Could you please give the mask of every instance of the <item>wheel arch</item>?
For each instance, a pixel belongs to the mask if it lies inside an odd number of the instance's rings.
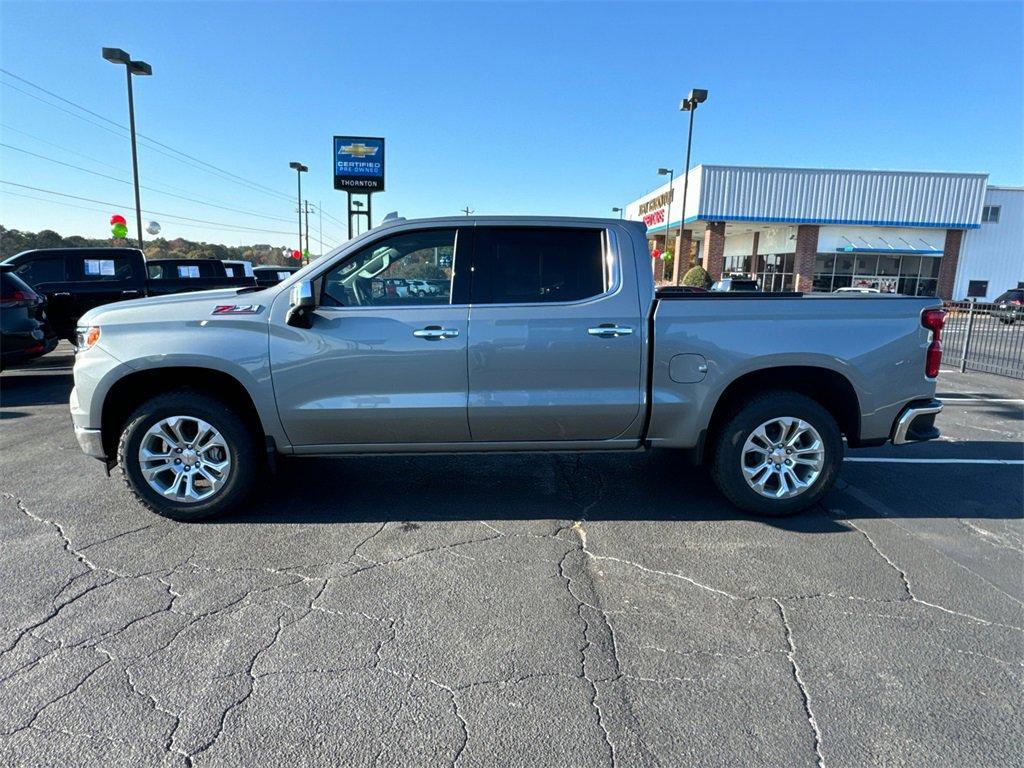
[[[714,407],[700,446],[699,457],[702,462],[708,461],[719,430],[740,405],[752,396],[769,392],[795,392],[816,401],[830,413],[851,446],[856,447],[860,442],[861,406],[855,387],[845,375],[833,369],[818,366],[784,365],[751,371],[733,380],[720,394]]]
[[[204,367],[182,366],[170,366],[137,370],[122,377],[112,384],[104,397],[101,418],[101,431],[104,448],[108,457],[115,456],[120,435],[130,416],[138,407],[155,396],[175,390],[189,388],[218,398],[231,405],[260,439],[261,444],[270,432],[263,423],[251,394],[241,382],[229,373]]]

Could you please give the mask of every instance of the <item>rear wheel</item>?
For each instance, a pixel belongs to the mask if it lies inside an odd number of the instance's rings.
[[[842,459],[843,447],[840,430],[831,414],[814,400],[792,392],[773,392],[752,399],[736,412],[720,430],[713,451],[712,476],[719,489],[735,506],[759,515],[775,517],[793,514],[816,504],[833,485]]]
[[[150,509],[160,515],[182,521],[198,520],[227,512],[243,502],[257,478],[260,456],[255,435],[243,419],[224,403],[194,390],[181,389],[155,397],[142,405],[132,414],[121,436],[118,448],[118,460],[123,478],[132,493]]]

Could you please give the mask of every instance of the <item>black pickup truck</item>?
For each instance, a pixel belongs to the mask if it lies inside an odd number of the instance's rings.
[[[88,310],[101,305],[128,299],[221,288],[255,286],[254,277],[229,277],[223,265],[217,260],[164,259],[147,262],[141,250],[130,248],[62,248],[23,251],[6,259],[4,265],[46,298],[48,315],[51,325],[58,336],[74,341],[78,319]]]

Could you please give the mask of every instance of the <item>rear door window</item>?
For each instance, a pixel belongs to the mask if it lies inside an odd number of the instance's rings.
[[[472,304],[523,304],[579,301],[600,295],[608,289],[610,281],[605,255],[604,231],[595,229],[527,227],[478,227],[475,232],[474,260],[472,286]]]
[[[111,256],[104,254],[89,255],[72,257],[71,280],[76,281],[92,282],[103,281],[119,281],[132,280],[134,276],[134,260],[130,257],[121,255]]]
[[[59,256],[51,256],[31,259],[17,266],[14,271],[23,280],[31,286],[37,286],[43,284],[64,282],[66,279],[64,258]]]

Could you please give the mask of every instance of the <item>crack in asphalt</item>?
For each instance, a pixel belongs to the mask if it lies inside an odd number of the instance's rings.
[[[249,685],[247,690],[239,699],[228,706],[223,712],[219,721],[217,729],[213,737],[198,749],[192,751],[188,757],[188,762],[190,766],[195,758],[213,748],[225,730],[227,720],[232,712],[249,700],[255,691],[259,677],[253,674],[253,670],[261,655],[270,649],[278,642],[285,626],[283,621],[284,611],[277,616],[277,629],[269,643],[261,648],[253,655],[244,671],[249,680]],[[295,619],[289,625],[293,624],[299,619]]]
[[[921,599],[915,595],[907,572],[879,548],[877,544],[867,531],[858,525],[851,519],[847,519],[846,523],[862,534],[876,554],[880,557],[901,577],[907,597],[905,599],[943,612],[948,614],[967,619],[986,626],[997,626],[1024,632],[1024,628],[992,621]]]
[[[822,752],[822,733],[812,708],[810,695],[796,659],[796,648],[790,624],[783,603],[773,597],[773,601],[777,607],[784,627],[788,648],[787,657],[791,667],[792,674],[800,693],[805,712],[813,733],[813,746],[819,768],[825,768],[825,761]]]
[[[579,536],[580,544],[578,548],[568,550],[559,563],[559,574],[565,582],[566,590],[576,603],[577,608],[576,612],[578,618],[582,624],[582,643],[578,647],[578,652],[580,656],[578,677],[588,684],[592,693],[589,703],[596,716],[597,722],[601,730],[604,743],[607,749],[610,762],[613,767],[617,765],[616,750],[611,738],[601,707],[598,702],[599,692],[596,681],[591,678],[587,670],[587,649],[593,646],[593,642],[589,637],[590,624],[587,618],[583,615],[583,608],[587,604],[572,591],[572,578],[565,572],[565,561],[574,552],[583,553],[583,537]],[[573,530],[580,530],[575,525]],[[618,662],[616,658],[616,667]]]

